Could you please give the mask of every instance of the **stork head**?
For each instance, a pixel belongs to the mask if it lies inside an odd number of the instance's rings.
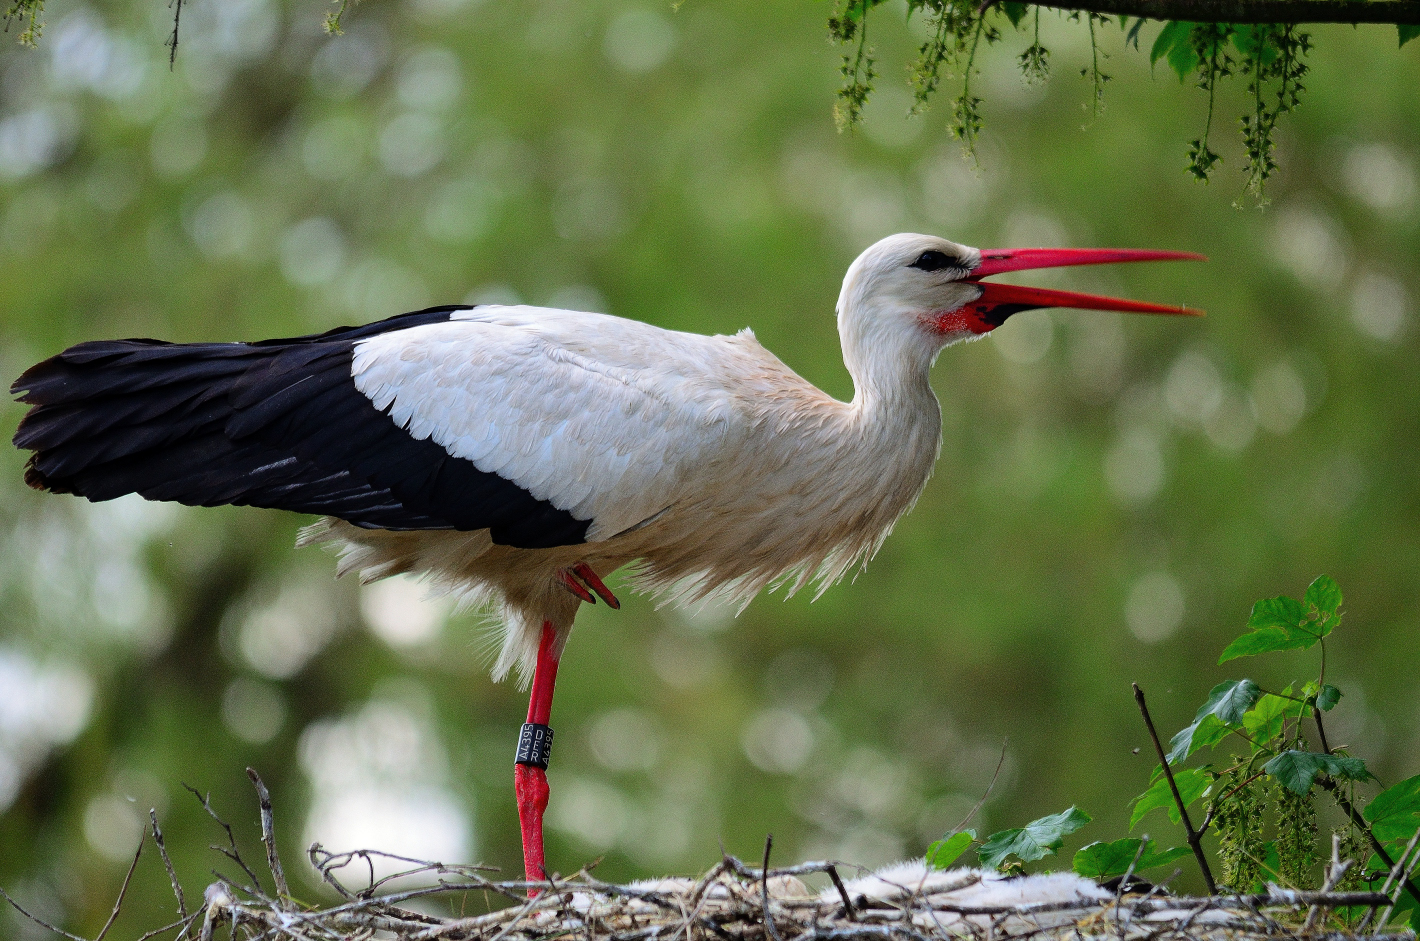
[[[855,360],[905,357],[930,364],[940,350],[953,342],[984,336],[1014,314],[1025,310],[1053,307],[1170,315],[1202,315],[1200,310],[1077,293],[984,282],[980,279],[996,274],[1040,268],[1152,260],[1205,260],[1201,255],[1180,252],[1120,249],[977,249],[928,235],[904,233],[886,237],[865,250],[848,269],[838,304],[838,319],[846,361],[855,373]]]

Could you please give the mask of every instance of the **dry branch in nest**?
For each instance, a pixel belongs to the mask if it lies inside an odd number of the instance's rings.
[[[490,879],[494,869],[417,860],[372,850],[332,853],[315,844],[307,853],[316,873],[341,899],[334,905],[306,905],[291,897],[276,847],[270,798],[256,773],[249,772],[259,795],[266,871],[263,878],[241,857],[230,829],[200,793],[197,798],[227,835],[227,845],[214,847],[241,871],[240,877],[218,876],[192,912],[175,877],[171,878],[180,919],[139,936],[138,941],[376,941],[740,941],[1086,941],[1244,941],[1281,938],[1327,941],[1360,937],[1356,932],[1339,931],[1318,913],[1344,908],[1385,909],[1393,900],[1381,893],[1272,890],[1261,894],[1182,898],[1141,882],[1147,891],[1109,890],[1069,872],[1009,878],[983,869],[932,870],[919,859],[844,881],[839,871],[844,865],[824,861],[772,869],[754,868],[729,855],[699,878],[670,878],[618,885],[597,880],[586,868],[570,878],[538,882]],[[433,913],[461,908],[470,895],[507,906],[471,916]],[[71,941],[87,940],[37,919],[1,889],[0,895],[29,919]],[[1381,941],[1415,941],[1415,932],[1378,929],[1370,937]],[[173,870],[155,817],[151,835],[170,877]],[[126,878],[112,917],[94,941],[104,941],[121,908],[128,882]],[[804,876],[828,876],[828,889],[811,891]],[[403,869],[380,878],[392,864]],[[141,843],[128,878],[141,857]]]

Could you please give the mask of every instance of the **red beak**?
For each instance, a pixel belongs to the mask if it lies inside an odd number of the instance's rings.
[[[976,332],[985,332],[998,326],[1010,315],[1026,310],[1053,307],[1152,314],[1202,316],[1204,311],[1184,306],[1163,305],[1073,292],[981,282],[982,296],[962,309],[973,319],[981,323],[969,326]],[[1025,248],[1021,249],[981,249],[982,262],[963,280],[976,283],[982,278],[1008,272],[1058,267],[1159,260],[1208,260],[1202,255],[1184,252],[1123,249],[1058,249]]]

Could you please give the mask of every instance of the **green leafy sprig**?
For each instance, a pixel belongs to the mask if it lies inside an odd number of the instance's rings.
[[[43,20],[44,0],[11,0],[4,15],[6,32],[13,21],[18,21],[24,25],[18,36],[19,45],[35,48],[43,30]]]
[[[1312,582],[1301,599],[1282,596],[1260,600],[1253,607],[1244,632],[1224,649],[1220,664],[1244,657],[1316,648],[1321,653],[1317,678],[1270,691],[1248,678],[1216,684],[1189,724],[1170,739],[1166,753],[1156,733],[1141,691],[1135,686],[1136,699],[1161,757],[1146,790],[1134,799],[1128,828],[1136,829],[1157,809],[1187,830],[1189,845],[1160,849],[1148,836],[1088,844],[1073,855],[1073,871],[1100,881],[1170,865],[1194,853],[1211,887],[1214,881],[1200,840],[1206,833],[1215,838],[1220,887],[1239,893],[1262,891],[1269,882],[1300,890],[1312,882],[1318,861],[1329,855],[1332,832],[1319,829],[1317,803],[1324,792],[1349,821],[1335,832],[1339,857],[1350,862],[1343,878],[1333,887],[1340,891],[1378,891],[1420,828],[1420,774],[1383,790],[1359,810],[1358,787],[1377,782],[1362,759],[1327,741],[1324,715],[1337,707],[1343,695],[1325,676],[1325,642],[1342,624],[1343,593],[1332,579],[1323,575]],[[1064,838],[1089,822],[1089,815],[1075,807],[1020,827],[994,833],[978,843],[975,831],[956,831],[931,845],[926,862],[939,869],[952,865],[974,844],[980,864],[1011,873],[1061,850]],[[1410,879],[1398,878],[1396,890],[1408,895],[1394,909],[1390,920],[1420,927],[1420,891]],[[1196,755],[1226,742],[1235,748],[1226,761],[1185,767]],[[1359,914],[1342,909],[1332,914],[1347,928]],[[1188,808],[1202,804],[1202,822],[1195,828],[1189,821]]]

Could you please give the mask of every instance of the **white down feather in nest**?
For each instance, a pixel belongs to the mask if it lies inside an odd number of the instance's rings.
[[[1031,928],[1071,923],[1079,917],[1079,911],[1043,912],[1033,910],[1040,906],[1086,902],[1106,902],[1115,896],[1092,881],[1071,873],[1036,874],[1010,878],[993,871],[978,869],[937,870],[928,868],[921,859],[886,866],[871,874],[844,882],[845,888],[856,910],[895,909],[914,898],[912,921],[927,932],[958,929],[964,932],[993,923],[1009,932],[1026,920]],[[646,917],[657,911],[656,906],[633,899],[604,899],[588,892],[572,892],[569,907],[584,915],[604,916],[629,903]],[[629,888],[652,892],[671,898],[691,895],[699,881],[679,876],[634,882]],[[813,900],[816,895],[794,876],[775,876],[768,881],[768,894],[773,901]],[[742,892],[719,880],[704,889],[704,898],[709,905],[729,903]],[[829,908],[841,907],[841,895],[831,886],[816,897],[819,905]],[[996,915],[962,915],[961,909],[991,909]],[[1022,915],[1007,915],[1004,924],[999,919],[1010,909],[1021,909]]]
[[[912,917],[922,928],[949,928],[954,924],[986,926],[1000,915],[965,915],[943,909],[1022,909],[1025,913],[1036,907],[1075,902],[1106,901],[1114,895],[1089,879],[1067,872],[1008,877],[991,870],[962,868],[947,870],[930,869],[921,858],[883,867],[870,875],[846,881],[845,889],[856,908],[892,908],[913,897],[920,900],[921,911]],[[1028,915],[1032,922],[1042,927],[1076,920],[1078,912],[1040,912]],[[837,890],[831,887],[822,893],[819,901],[829,903],[841,900]]]

